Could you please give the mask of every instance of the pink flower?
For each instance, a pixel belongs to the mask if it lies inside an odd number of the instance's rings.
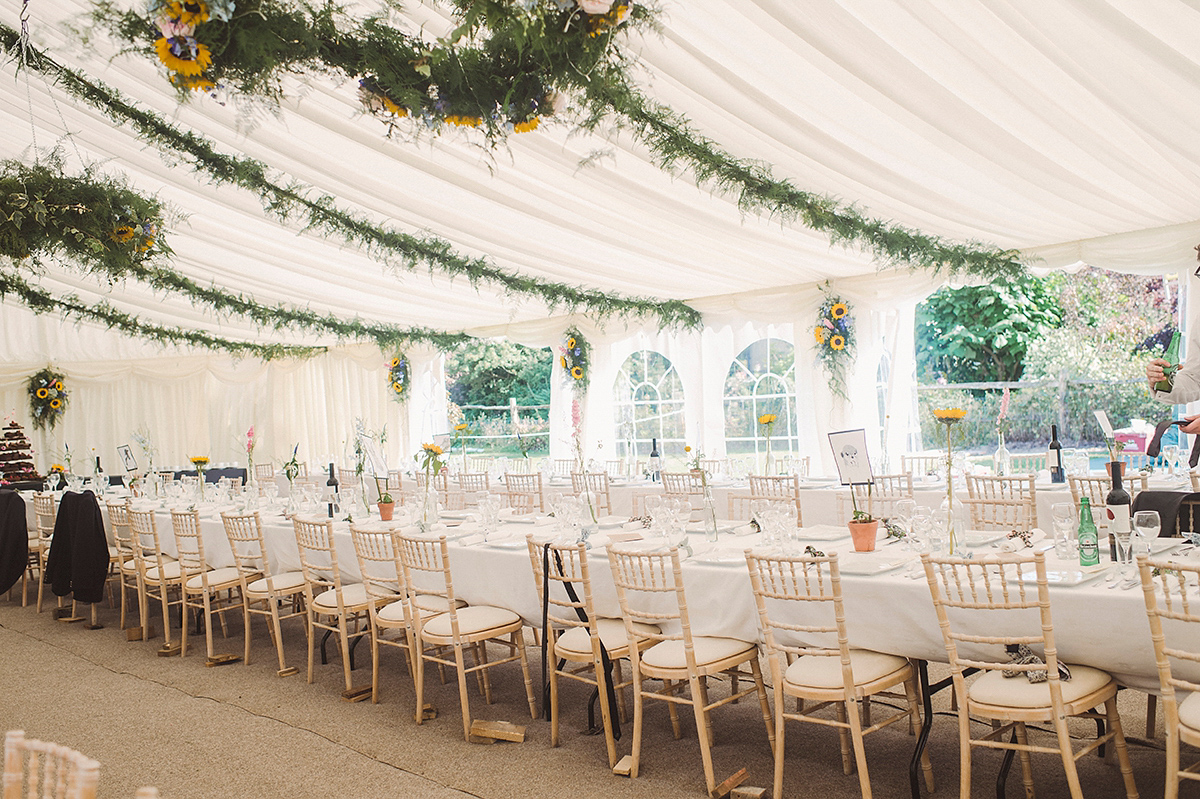
[[[572,425],[577,430],[581,427],[582,421],[582,411],[581,404],[578,399],[574,399],[572,403],[572,407],[571,411],[572,415]]]
[[[193,35],[195,26],[183,24],[180,19],[167,17],[163,16],[158,18],[156,22],[163,36],[168,39],[183,36],[189,37]]]
[[[613,0],[576,0],[577,4],[581,10],[589,14],[607,14],[611,9]]]
[[[1010,389],[1006,387],[1003,391],[1002,399],[997,418],[997,422],[1004,420],[1007,416],[1010,400]]]

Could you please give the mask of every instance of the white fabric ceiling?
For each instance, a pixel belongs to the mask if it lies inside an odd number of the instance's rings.
[[[1200,140],[1194,124],[1200,93],[1200,12],[1194,5],[1163,0],[985,0],[978,2],[881,3],[876,0],[663,0],[663,35],[629,42],[641,54],[646,93],[690,117],[698,128],[738,157],[761,159],[797,186],[855,202],[869,214],[954,239],[980,239],[1040,256],[1053,268],[1081,260],[1140,272],[1187,269],[1200,236]],[[383,123],[359,113],[354,84],[314,78],[277,115],[259,114],[256,127],[239,129],[239,110],[203,96],[180,108],[164,76],[147,57],[117,56],[110,41],[84,53],[67,27],[88,8],[84,0],[31,0],[32,39],[59,59],[215,140],[223,151],[242,152],[340,199],[342,206],[409,232],[428,231],[512,271],[595,288],[712,303],[714,298],[861,275],[876,268],[863,254],[830,246],[824,236],[778,220],[742,217],[734,200],[658,170],[631,136],[578,135],[563,124],[512,137],[507,150],[486,155],[468,133],[415,142],[386,139]],[[48,147],[69,128],[68,158],[101,161],[186,215],[170,232],[176,267],[198,280],[342,315],[476,332],[533,329],[548,316],[546,307],[426,273],[395,275],[359,252],[267,219],[255,198],[238,188],[217,188],[36,77],[15,76],[10,63],[0,76],[0,157],[28,156],[31,100],[38,145]],[[144,318],[262,340],[280,338],[131,285],[109,286],[57,268],[40,280],[46,287],[109,301]],[[410,3],[408,22],[435,30],[446,21],[437,7]],[[18,28],[19,3],[0,6],[0,21]],[[581,168],[580,161],[598,152],[606,154]]]

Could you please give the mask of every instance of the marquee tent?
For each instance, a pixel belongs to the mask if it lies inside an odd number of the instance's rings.
[[[566,325],[579,324],[597,345],[588,438],[611,442],[611,382],[626,355],[649,346],[673,359],[686,391],[688,438],[713,451],[722,449],[721,385],[731,360],[744,346],[768,335],[795,341],[804,446],[820,448],[821,432],[847,423],[885,427],[875,398],[876,368],[885,352],[893,356],[887,404],[890,446],[902,446],[911,422],[911,308],[941,281],[924,272],[880,271],[869,257],[786,220],[746,216],[731,197],[659,169],[631,134],[613,129],[583,135],[563,122],[509,138],[506,147],[490,152],[471,134],[387,138],[384,123],[362,114],[354,85],[325,78],[293,79],[279,111],[199,95],[180,107],[160,68],[96,34],[83,43],[77,31],[89,4],[80,0],[29,0],[31,40],[56,58],[214,140],[223,151],[244,153],[338,200],[343,207],[409,232],[427,231],[513,272],[599,289],[686,301],[705,315],[702,332],[664,331],[651,322],[610,321],[602,326],[456,279],[390,270],[361,252],[265,216],[257,199],[238,188],[216,187],[30,71],[0,70],[0,156],[29,160],[57,144],[70,166],[94,162],[161,198],[182,215],[169,231],[177,268],[197,281],[350,317],[500,336],[539,346],[557,344]],[[1200,102],[1200,9],[1166,0],[989,0],[977,3],[881,3],[870,0],[701,0],[664,3],[661,32],[627,42],[640,58],[636,81],[735,156],[760,160],[798,187],[854,202],[867,214],[955,240],[980,240],[1023,251],[1041,269],[1091,265],[1153,274],[1191,271],[1200,230],[1200,149],[1191,112]],[[248,340],[327,344],[331,353],[311,361],[262,364],[128,340],[114,333],[34,315],[6,298],[0,328],[0,410],[25,418],[24,378],[50,361],[66,370],[77,393],[61,428],[39,443],[46,452],[68,440],[110,451],[144,421],[174,460],[204,449],[219,461],[236,459],[235,431],[265,424],[267,453],[278,458],[299,438],[317,455],[343,453],[349,418],[394,422],[396,455],[441,429],[440,360],[432,350],[411,349],[417,397],[401,410],[382,390],[382,356],[368,345],[265,331],[133,284],[110,284],[56,265],[34,279],[53,293],[69,292],[161,322]],[[828,398],[807,343],[823,280],[855,304],[861,348],[852,386],[867,400],[843,405]],[[444,7],[411,3],[393,21],[433,35],[450,25]],[[0,23],[19,28],[20,7],[0,7]],[[569,411],[560,392],[553,411],[560,423]],[[107,419],[104,433],[87,420]]]

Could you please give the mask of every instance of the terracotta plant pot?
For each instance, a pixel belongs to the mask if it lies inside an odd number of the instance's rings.
[[[395,503],[381,503],[377,503],[381,520],[386,521],[392,520]]]
[[[866,522],[847,522],[851,535],[855,551],[863,552],[874,551],[876,547],[876,542],[879,524],[879,519]]]

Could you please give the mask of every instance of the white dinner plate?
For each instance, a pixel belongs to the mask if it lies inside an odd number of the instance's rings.
[[[740,564],[745,565],[746,562],[744,552],[739,550],[731,549],[717,548],[695,554],[689,559],[696,562],[712,565],[735,565]]]
[[[800,543],[805,543],[809,541],[831,541],[849,537],[850,533],[848,527],[844,525],[812,525],[799,528],[797,537]]]
[[[1000,531],[977,531],[967,531],[963,536],[962,545],[970,547],[977,547],[986,546],[1004,540],[1008,532]]]
[[[870,552],[859,552],[853,551],[839,552],[838,563],[840,573],[845,574],[869,576],[886,572],[899,568],[915,560],[919,557],[916,553],[890,550],[877,550]]]
[[[1113,567],[1113,563],[1103,562],[1095,566],[1085,567],[1077,566],[1048,567],[1046,570],[1047,584],[1051,586],[1071,587],[1087,583],[1106,575]],[[1021,579],[1024,583],[1036,585],[1036,572],[1031,563],[1028,569],[1022,570]]]
[[[742,522],[726,519],[716,519],[717,533],[732,533]],[[705,524],[701,521],[692,521],[687,524],[685,529],[688,533],[701,534],[705,533]]]

